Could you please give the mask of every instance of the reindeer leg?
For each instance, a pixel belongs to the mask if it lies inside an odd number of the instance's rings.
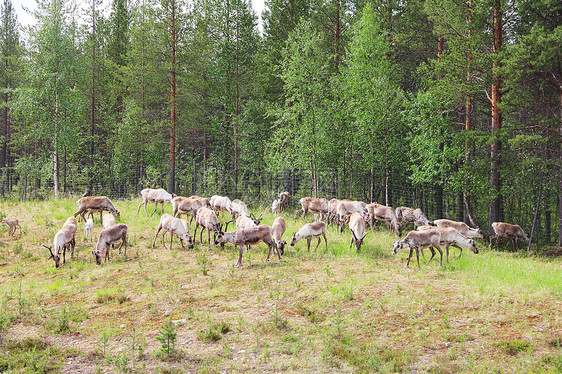
[[[321,238],[319,237],[318,236],[318,241],[314,251],[316,252],[317,249],[321,242]]]
[[[308,254],[310,251],[310,247],[311,239],[307,238],[307,242]]]
[[[427,266],[434,257],[436,253],[431,245],[429,248],[431,252],[431,254],[432,254],[430,259],[426,262],[426,264]],[[423,252],[423,247],[422,249],[422,254]]]
[[[437,245],[437,250],[439,251],[440,255],[440,266],[442,267],[443,252],[438,244]]]
[[[418,269],[420,269],[419,256],[419,248],[417,247],[415,248],[416,254],[418,265]]]
[[[239,246],[239,257],[238,261],[236,265],[237,268],[241,266],[242,264],[242,259],[244,246],[245,245],[241,244]]]
[[[458,248],[460,251],[458,256],[457,257],[458,260],[461,256],[462,254],[462,247],[458,246],[454,244],[451,244],[451,246]]]
[[[122,246],[124,242],[124,257],[127,258],[127,253],[126,255],[127,248],[127,244],[126,235],[123,235],[122,240]]]
[[[410,260],[413,254],[413,249],[414,248],[410,247],[409,255],[407,259],[407,266],[406,264],[405,268],[409,268],[409,266]]]
[[[210,235],[210,230],[211,229],[207,228],[208,238],[209,247],[211,246]]]
[[[171,240],[170,241],[170,250],[172,250],[173,236],[173,231],[170,231]]]
[[[269,260],[272,249],[271,243],[267,243],[268,245],[268,253],[266,258],[266,262],[270,261]]]
[[[196,233],[198,226],[199,226],[197,222],[196,223],[195,229],[193,237],[194,243],[196,239]]]
[[[158,204],[159,203],[155,201],[155,208],[153,212],[151,214],[152,216],[155,212],[156,214]]]
[[[152,248],[155,248],[155,241],[158,235],[162,228],[162,227],[160,224],[154,237],[154,238],[152,246]]]
[[[352,236],[350,243],[350,245],[349,249],[353,248],[352,247],[353,243],[354,240]]]

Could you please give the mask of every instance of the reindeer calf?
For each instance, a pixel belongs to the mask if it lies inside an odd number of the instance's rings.
[[[1,221],[4,223],[9,226],[9,236],[15,236],[15,232],[18,227],[20,231],[20,235],[22,235],[21,227],[18,219],[10,220],[9,220],[6,218],[5,218]]]

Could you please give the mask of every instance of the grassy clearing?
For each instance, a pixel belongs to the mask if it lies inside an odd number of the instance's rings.
[[[561,260],[551,260],[487,251],[485,242],[478,246],[484,250],[478,255],[465,251],[459,261],[453,255],[442,269],[436,262],[404,270],[407,253],[391,256],[393,236],[382,230],[369,233],[360,254],[349,248],[350,231],[340,234],[336,228],[328,228],[328,249],[322,241],[317,251],[306,252],[306,240],[287,248],[281,263],[274,259],[264,264],[267,248],[263,243],[244,253],[242,268],[234,268],[238,252],[228,244],[223,251],[217,247],[198,244],[193,251],[182,251],[176,240],[172,251],[163,249],[158,239],[154,250],[150,247],[160,216],[135,215],[140,199],[114,202],[122,213],[121,221],[130,225],[128,259],[114,252],[109,263],[97,267],[90,252],[94,245],[82,240],[82,222],[77,233],[77,255],[57,270],[41,245],[48,244],[65,219],[76,210],[75,199],[26,203],[0,202],[0,212],[23,221],[24,236],[20,239],[7,238],[7,227],[0,228],[0,368],[7,372],[145,372],[149,373],[269,371],[308,372],[562,372]],[[286,241],[304,223],[287,215]],[[274,218],[264,207],[264,224],[271,224]],[[95,239],[102,226],[96,221],[94,235]],[[28,357],[10,361],[8,357]]]

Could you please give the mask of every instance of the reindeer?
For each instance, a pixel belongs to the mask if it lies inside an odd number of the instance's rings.
[[[302,215],[304,220],[306,217],[306,215],[309,211],[315,214],[319,214],[321,217],[325,217],[328,212],[328,201],[324,198],[304,197],[299,200],[302,207],[302,209],[297,210],[295,213],[295,221],[299,215]]]
[[[235,246],[239,246],[239,258],[236,267],[240,267],[242,263],[243,250],[244,246],[256,245],[261,242],[268,244],[268,254],[266,260],[268,262],[270,257],[272,248],[275,248],[280,261],[281,259],[281,255],[275,243],[272,239],[272,229],[270,226],[264,225],[246,228],[240,228],[233,232],[226,232],[222,230],[222,225],[220,225],[219,230],[215,239],[215,245],[227,242],[234,244]]]
[[[92,219],[90,218],[88,218],[84,226],[84,238],[86,241],[89,235],[90,241],[92,240],[92,229],[94,225],[94,223]],[[112,215],[109,216],[113,217]]]
[[[415,228],[426,225],[433,225],[432,221],[429,221],[423,212],[419,209],[414,209],[407,207],[397,207],[396,212],[397,220],[409,223],[413,223]]]
[[[470,228],[468,225],[463,222],[459,222],[446,219],[440,219],[434,221],[435,226],[443,228],[446,227],[450,227],[454,228],[462,235],[468,238],[476,238],[483,239],[484,237],[482,231],[479,229]]]
[[[22,234],[22,230],[18,219],[9,220],[6,218],[5,218],[1,221],[10,227],[9,228],[9,236],[15,236],[15,233],[16,229],[19,229],[20,233],[20,237]]]
[[[436,230],[427,230],[423,231],[410,231],[403,240],[394,241],[393,251],[393,255],[396,255],[401,249],[410,248],[409,254],[405,268],[409,268],[409,262],[415,249],[416,253],[418,268],[420,267],[419,260],[419,251],[424,248],[431,247],[435,247],[440,253],[441,257],[440,264],[442,265],[443,252],[439,246],[441,239],[441,233]]]
[[[278,250],[282,256],[284,253],[284,248],[287,242],[282,240],[282,236],[286,229],[286,225],[285,221],[283,217],[276,217],[273,223],[272,228],[272,237],[276,245],[277,250]]]
[[[448,258],[449,256],[449,246],[457,247],[460,251],[459,255],[457,259],[461,257],[462,253],[462,248],[464,247],[469,249],[476,254],[480,252],[475,245],[474,239],[468,238],[461,234],[459,231],[452,227],[441,227],[425,226],[421,226],[416,230],[420,231],[431,230],[438,230],[441,234],[441,243],[445,243],[445,248],[447,260],[449,262]],[[429,263],[435,254],[434,250],[430,247],[432,255],[430,259],[427,263]]]
[[[210,202],[213,210],[214,210],[221,213],[221,216],[224,215],[224,211],[226,211],[230,214],[232,218],[234,218],[231,207],[232,203],[230,199],[228,197],[215,195],[213,197],[212,195]]]
[[[196,225],[193,237],[195,240],[197,230],[200,225],[202,228],[200,236],[200,241],[202,245],[202,239],[203,231],[207,228],[209,246],[211,244],[210,237],[210,231],[213,231],[216,239],[216,235],[220,230],[220,224],[217,216],[215,212],[207,207],[202,207],[197,211],[195,219]]]
[[[60,267],[60,258],[62,253],[63,263],[66,263],[65,256],[67,248],[71,251],[72,258],[74,254],[75,242],[75,235],[77,228],[77,220],[73,217],[69,217],[65,222],[62,227],[55,235],[53,242],[53,248],[42,245],[49,250],[51,255],[48,259],[53,259],[55,263],[55,267],[58,268]]]
[[[358,201],[341,201],[337,206],[337,215],[339,222],[341,231],[343,234],[345,226],[349,221],[349,216],[355,212],[359,213],[367,219],[368,211],[367,206],[365,203]]]
[[[326,226],[324,222],[318,221],[317,222],[306,224],[296,233],[293,233],[292,236],[291,246],[295,246],[297,242],[303,239],[307,239],[307,244],[308,252],[310,252],[310,243],[313,238],[318,238],[318,242],[315,250],[317,249],[321,242],[320,236],[324,237],[327,250],[327,241],[325,233],[326,233]]]
[[[103,211],[108,211],[112,214],[117,218],[119,217],[120,213],[114,206],[110,199],[105,196],[89,196],[80,198],[77,202],[79,206],[78,211],[74,215],[75,219],[79,215],[85,221],[85,216],[88,212],[93,218],[93,212],[98,211],[100,212],[100,221],[102,221],[102,215]]]
[[[204,201],[209,199],[201,198],[197,196],[193,196],[188,198],[179,196],[177,196],[172,199],[173,215],[175,217],[180,218],[182,214],[191,215],[190,224],[195,217],[196,219],[197,211],[203,207],[210,208],[206,206],[207,202]]]
[[[126,259],[127,242],[126,238],[128,230],[128,225],[120,223],[112,226],[108,228],[101,231],[97,242],[96,249],[91,252],[94,256],[97,264],[101,266],[101,261],[105,250],[105,260],[106,262],[110,260],[109,249],[110,245],[119,240],[121,240],[121,243],[118,249],[121,254],[121,249],[124,244],[124,255]]]
[[[367,204],[367,208],[369,212],[369,224],[372,228],[375,219],[386,222],[388,230],[392,231],[397,234],[398,237],[400,237],[402,232],[402,226],[399,221],[394,210],[390,207],[375,203]]]
[[[161,204],[162,214],[164,213],[164,203],[170,203],[173,197],[177,195],[168,193],[165,189],[153,189],[147,188],[149,189],[144,189],[140,192],[143,201],[139,205],[137,211],[137,215],[139,214],[141,205],[144,205],[144,209],[146,214],[148,215],[147,211],[146,206],[148,202],[155,202],[155,210],[151,214],[151,215],[155,213],[157,209],[158,204]]]
[[[170,232],[171,239],[170,240],[170,250],[172,250],[173,237],[175,233],[179,238],[182,248],[185,249],[184,242],[188,243],[188,248],[191,249],[194,247],[194,242],[193,238],[189,235],[184,224],[180,218],[176,218],[169,214],[165,214],[161,216],[159,225],[153,241],[152,248],[154,248],[156,239],[161,230],[164,229],[164,231],[162,234],[162,243],[164,248],[166,248],[164,241],[164,236],[166,232]]]
[[[492,239],[496,237],[496,249],[498,246],[498,242],[500,237],[511,239],[514,249],[518,250],[517,242],[519,238],[525,241],[529,241],[528,236],[524,233],[522,229],[519,225],[506,223],[502,222],[495,222],[491,224],[495,234],[495,235],[490,236],[490,243],[489,247],[491,250],[492,244]]]
[[[351,242],[350,245],[350,249],[354,243],[356,247],[356,252],[359,253],[361,247],[363,242],[364,238],[368,233],[363,234],[366,226],[366,223],[361,213],[355,212],[350,215],[349,221],[349,227],[352,234]]]

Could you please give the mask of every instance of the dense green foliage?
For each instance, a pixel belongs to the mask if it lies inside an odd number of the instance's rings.
[[[185,195],[220,193],[269,203],[272,195],[285,188],[295,196],[343,197],[423,208],[431,219],[448,217],[487,227],[492,202],[500,202],[499,219],[518,224],[545,244],[560,240],[562,94],[561,50],[562,40],[562,8],[558,3],[527,0],[518,3],[476,0],[459,3],[445,0],[367,3],[363,1],[267,0],[261,26],[248,0],[162,0],[112,1],[107,12],[94,0],[80,12],[64,0],[40,0],[35,25],[19,32],[10,0],[2,1],[0,71],[2,98],[2,149],[0,161],[3,194],[15,194],[22,198],[42,196],[53,191],[78,193],[85,187],[93,187],[97,193],[123,196],[136,194],[140,188],[161,186]],[[501,118],[491,118],[493,106],[500,108]],[[491,152],[492,142],[499,151]]]

